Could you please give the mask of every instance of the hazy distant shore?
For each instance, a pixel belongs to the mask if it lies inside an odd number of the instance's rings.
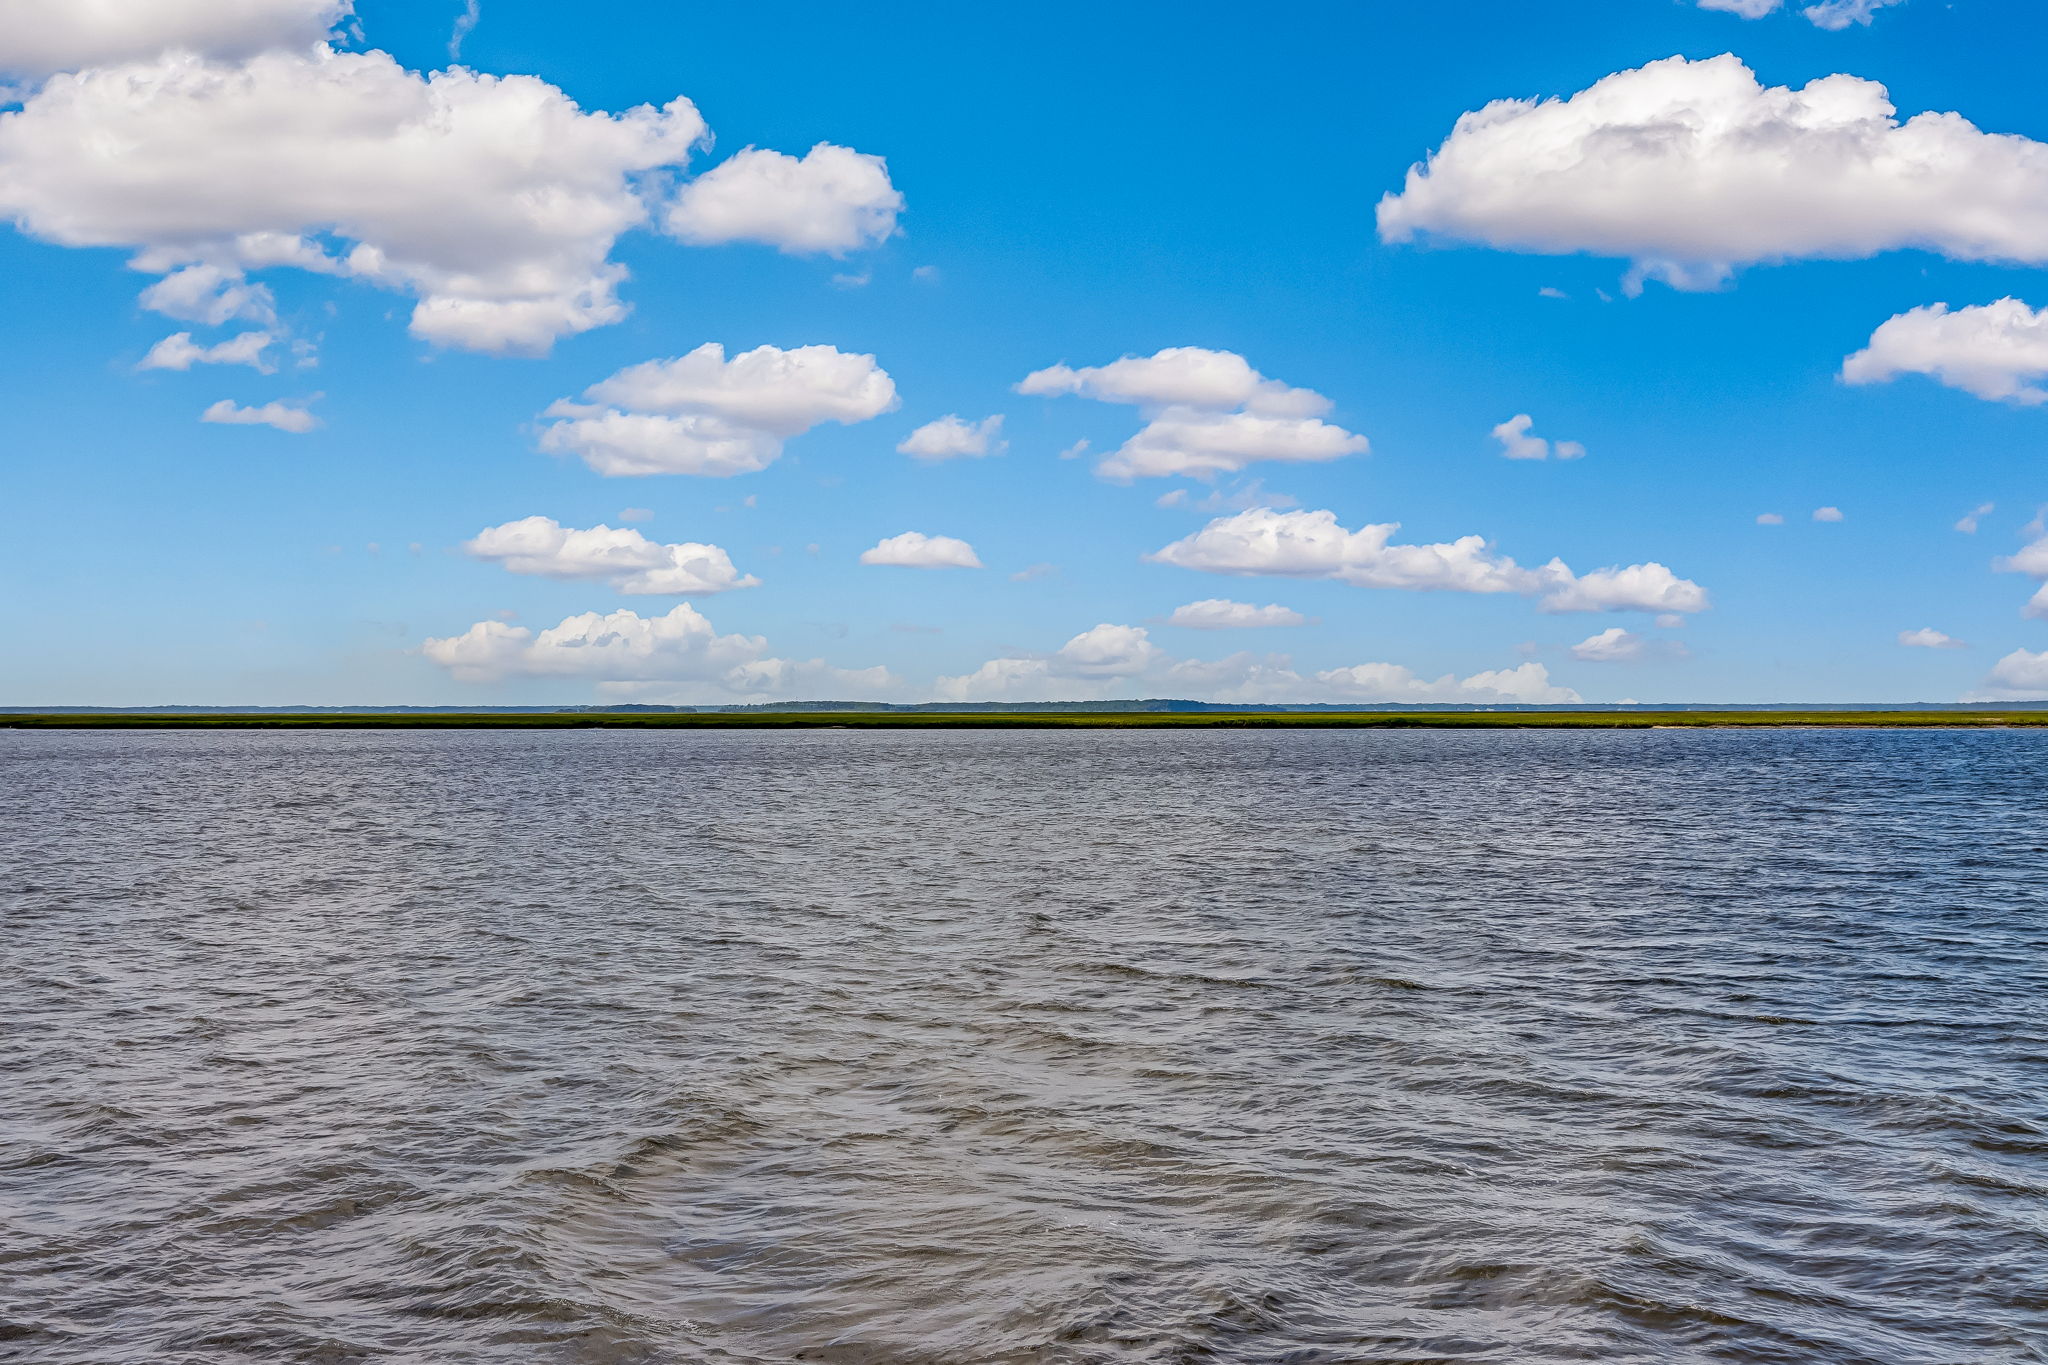
[[[681,713],[593,712],[204,712],[92,711],[0,714],[0,728],[33,729],[301,728],[305,729],[418,728],[492,729],[867,728],[1702,728],[1842,727],[1847,728],[1983,728],[2048,726],[2048,711],[2032,710],[1643,710],[1355,711],[1204,711],[1200,712],[1008,711],[772,711]]]

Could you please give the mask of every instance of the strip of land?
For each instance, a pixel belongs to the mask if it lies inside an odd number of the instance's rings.
[[[409,713],[351,712],[289,713],[65,712],[0,714],[0,729],[628,729],[783,729],[1292,728],[1451,729],[1484,728],[1600,729],[1821,727],[1838,728],[2048,728],[2048,710],[1897,710],[1727,711],[1723,710],[1620,711],[1498,710],[1494,711],[1142,712],[863,712],[859,711],[668,713],[545,712]]]

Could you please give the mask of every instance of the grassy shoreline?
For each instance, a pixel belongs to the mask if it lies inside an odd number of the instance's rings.
[[[647,714],[623,713],[38,713],[0,714],[0,729],[635,729],[820,729],[1306,728],[1445,729],[1482,728],[1961,728],[2048,727],[2048,711],[1701,711],[1290,712],[784,712]]]

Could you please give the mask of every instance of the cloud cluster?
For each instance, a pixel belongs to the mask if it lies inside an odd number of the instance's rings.
[[[1802,8],[1800,12],[1808,21],[1825,30],[1839,31],[1853,25],[1869,25],[1874,11],[1900,3],[1904,0],[1822,0]],[[1783,7],[1785,0],[1698,0],[1699,8],[1734,13],[1745,19],[1757,19],[1776,12]]]
[[[685,185],[665,214],[665,226],[672,235],[695,244],[718,244],[741,241],[768,243],[788,253],[828,253],[835,256],[883,241],[893,234],[904,197],[892,186],[883,158],[820,142],[800,159],[769,150],[747,148]]]
[[[1497,101],[1461,117],[1442,146],[1378,204],[1379,235],[1389,243],[1430,236],[1540,253],[1595,253],[1633,260],[1631,286],[1654,277],[1680,288],[1714,288],[1741,265],[1799,257],[1860,258],[1895,249],[1924,249],[1962,260],[2048,261],[2048,146],[2019,136],[1985,133],[1955,113],[1922,113],[1901,124],[1882,84],[1848,75],[1829,75],[1798,89],[1762,86],[1740,59],[1726,55],[1698,61],[1674,57],[1608,76],[1567,99]]]
[[[320,421],[305,407],[282,401],[273,401],[260,405],[242,406],[226,398],[215,402],[202,412],[200,420],[207,423],[233,425],[264,425],[290,434],[303,434],[316,428]]]
[[[1976,693],[1964,698],[1971,701],[2016,700],[2048,700],[2048,651],[2032,651],[2017,649],[1998,660]]]
[[[1374,524],[1348,531],[1329,510],[1286,512],[1257,507],[1211,523],[1147,557],[1153,561],[1207,572],[1330,579],[1362,587],[1540,596],[1539,607],[1548,612],[1640,611],[1686,613],[1706,610],[1709,598],[1700,586],[1653,562],[1576,574],[1558,558],[1532,570],[1494,552],[1482,536],[1468,536],[1446,543],[1403,545],[1390,542],[1399,523]]]
[[[931,569],[940,568],[979,568],[983,566],[971,545],[964,540],[945,536],[932,536],[913,531],[882,539],[859,556],[861,564]]]
[[[268,331],[248,331],[210,346],[203,346],[194,342],[190,333],[182,331],[166,337],[155,344],[136,365],[137,370],[160,369],[186,371],[196,364],[221,364],[246,365],[268,375],[274,369],[264,354],[276,338]]]
[[[489,683],[512,677],[576,678],[598,682],[608,691],[647,696],[646,684],[661,684],[666,695],[679,698],[695,695],[712,699],[787,697],[809,688],[844,697],[870,696],[893,688],[896,682],[885,669],[845,670],[829,668],[819,660],[795,661],[769,656],[767,641],[760,636],[719,635],[708,620],[688,604],[680,604],[664,615],[643,617],[630,610],[579,614],[537,633],[499,621],[479,621],[460,635],[425,640],[421,653],[460,681]]]
[[[2022,614],[2030,618],[2048,619],[2048,535],[2033,540],[2013,555],[1996,559],[1993,564],[1994,571],[2019,573],[2040,580],[2041,586],[2022,609]]]
[[[1143,627],[1104,623],[1078,634],[1049,655],[990,659],[971,673],[938,678],[935,691],[941,699],[999,701],[1088,699],[1112,693],[1186,695],[1236,702],[1294,702],[1555,704],[1581,701],[1577,692],[1551,683],[1544,666],[1534,663],[1460,677],[1450,674],[1427,680],[1401,664],[1368,663],[1304,674],[1294,669],[1288,656],[1238,653],[1216,661],[1177,658],[1158,648]]]
[[[499,564],[509,572],[570,580],[605,580],[616,591],[626,595],[706,595],[759,585],[757,577],[739,574],[723,547],[688,542],[663,544],[649,540],[638,531],[601,525],[585,529],[567,528],[547,516],[532,516],[485,529],[462,547],[472,557]]]
[[[352,10],[352,0],[103,0],[8,0],[0,6],[0,74],[37,79],[56,73],[148,59],[173,50],[224,60],[241,60],[271,49],[308,48],[324,40],[338,21]]]
[[[409,71],[384,52],[339,52],[317,41],[347,5],[296,0],[14,0],[0,9],[0,42],[23,66],[57,71],[0,120],[0,213],[32,235],[64,246],[131,248],[136,268],[167,277],[145,294],[145,305],[194,321],[268,320],[269,294],[247,272],[287,267],[366,282],[414,296],[412,332],[436,344],[489,352],[543,353],[558,338],[616,321],[627,312],[616,291],[627,271],[611,258],[615,241],[659,212],[670,235],[692,242],[762,241],[792,252],[842,252],[886,238],[902,203],[879,158],[823,143],[800,159],[750,148],[663,196],[710,133],[687,98],[616,114],[583,110],[559,88],[533,76]]]
[[[1845,358],[1841,372],[1842,381],[1856,386],[1886,382],[1902,374],[1919,374],[1985,399],[2030,406],[2048,402],[2048,392],[2035,382],[2048,375],[2048,311],[2038,311],[2008,296],[1993,303],[1950,310],[1946,303],[1927,305],[1890,318],[1876,329],[1866,347]]]
[[[1519,414],[1492,428],[1491,435],[1501,445],[1504,458],[1523,460],[1543,460],[1553,457],[1562,460],[1580,459],[1587,453],[1584,445],[1575,441],[1551,441],[1531,434],[1532,418],[1529,414]]]
[[[868,420],[897,406],[896,386],[871,355],[849,354],[821,344],[790,349],[762,346],[727,359],[722,345],[709,342],[683,356],[633,365],[585,389],[582,401],[558,400],[544,415],[555,420],[540,433],[540,448],[554,454],[574,454],[605,475],[685,474],[722,477],[763,469],[780,456],[785,441],[828,421],[850,424]]]
[[[1008,445],[999,437],[1004,419],[999,413],[976,422],[969,422],[954,414],[947,415],[914,429],[897,447],[897,451],[928,462],[964,457],[981,457],[1002,452]]]
[[[1643,658],[1647,643],[1641,635],[1613,626],[1571,646],[1570,652],[1575,659],[1590,662],[1631,662]]]
[[[56,76],[0,121],[0,210],[31,234],[62,245],[137,247],[139,267],[159,273],[199,264],[233,285],[250,269],[286,266],[352,278],[416,295],[411,330],[435,343],[486,351],[543,351],[558,337],[617,320],[625,311],[615,292],[625,270],[608,259],[615,239],[647,217],[638,179],[657,168],[680,166],[707,137],[704,122],[687,99],[619,114],[585,113],[558,88],[531,76],[487,76],[458,68],[421,76],[382,52],[348,53],[326,49],[263,52],[235,66],[174,52],[149,62]]]
[[[1019,393],[1044,396],[1071,394],[1140,407],[1148,419],[1146,426],[1096,465],[1096,473],[1115,480],[1180,475],[1209,479],[1259,461],[1322,462],[1368,451],[1367,439],[1320,419],[1333,406],[1323,395],[1264,377],[1236,353],[1192,347],[1166,348],[1149,357],[1126,357],[1103,366],[1077,369],[1061,364],[1031,373],[1015,387]]]
[[[1262,606],[1225,599],[1205,599],[1180,606],[1165,620],[1166,625],[1203,630],[1290,627],[1310,624],[1310,617],[1276,603]]]

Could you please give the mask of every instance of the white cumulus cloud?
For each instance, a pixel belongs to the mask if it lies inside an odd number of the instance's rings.
[[[75,72],[55,74],[0,119],[0,213],[30,235],[65,246],[131,248],[136,268],[168,277],[146,292],[145,305],[178,317],[217,323],[233,316],[269,322],[269,293],[248,272],[286,267],[358,280],[413,296],[412,332],[434,344],[489,352],[544,353],[557,338],[618,321],[627,311],[617,292],[627,270],[611,258],[620,235],[645,224],[709,132],[693,104],[683,97],[617,114],[583,110],[559,88],[533,76],[409,71],[384,52],[345,52],[311,41],[341,7],[253,0],[159,0],[152,4],[65,0],[58,9],[133,18],[138,40]],[[843,251],[886,236],[900,202],[877,158],[823,144],[801,160],[751,148],[684,186],[667,223],[691,241],[770,240],[790,251]],[[198,29],[245,33],[247,42],[159,41],[157,29]],[[94,19],[83,26],[117,33],[123,24]],[[0,16],[24,9],[24,0],[9,0]]]
[[[1240,470],[1254,461],[1323,462],[1368,450],[1367,439],[1317,418],[1265,416],[1250,412],[1216,413],[1187,408],[1167,408],[1096,466],[1099,474],[1112,479],[1182,475],[1207,477]]]
[[[1575,659],[1591,662],[1624,662],[1637,660],[1643,657],[1646,643],[1642,636],[1615,626],[1600,632],[1572,646],[1570,652]]]
[[[462,547],[470,556],[502,565],[509,572],[573,580],[602,579],[625,595],[706,595],[759,585],[757,577],[739,574],[723,547],[688,542],[664,544],[649,540],[638,531],[601,525],[584,529],[564,527],[550,517],[532,516],[485,529]]]
[[[789,253],[843,253],[882,242],[894,233],[904,197],[892,186],[883,158],[820,142],[800,159],[760,148],[745,149],[685,185],[665,215],[666,230],[685,241],[706,244],[747,241],[771,244]]]
[[[1985,399],[2032,406],[2048,401],[2048,392],[2037,383],[2048,371],[2048,311],[2038,311],[2008,296],[1993,303],[1950,310],[1946,303],[1927,305],[1890,318],[1876,329],[1866,347],[1845,358],[1841,372],[1842,381],[1856,386],[1886,382],[1902,374],[1919,374]]]
[[[1328,410],[1329,403],[1319,395],[1265,378],[1237,353],[1193,347],[1165,348],[1149,357],[1128,356],[1104,366],[1075,369],[1063,364],[1033,372],[1016,386],[1019,393],[1044,396],[1077,394],[1103,401],[1151,408],[1182,407],[1222,410],[1244,407],[1279,415],[1315,415]]]
[[[586,678],[614,695],[714,700],[812,695],[865,696],[894,687],[895,681],[881,668],[849,671],[831,668],[817,660],[795,661],[770,656],[764,637],[718,633],[702,614],[685,602],[663,615],[643,617],[628,609],[571,616],[539,633],[495,620],[479,621],[459,635],[425,640],[420,652],[460,681],[489,683],[512,677]]]
[[[1320,419],[1332,406],[1323,395],[1264,377],[1236,353],[1192,347],[1167,348],[1147,357],[1126,357],[1103,366],[1077,369],[1061,364],[1031,373],[1015,387],[1019,393],[1044,396],[1071,394],[1140,407],[1148,424],[1095,466],[1098,474],[1116,480],[1177,475],[1208,479],[1258,461],[1322,462],[1368,451],[1367,439]]]
[[[1811,512],[1812,520],[1818,523],[1838,523],[1845,520],[1845,515],[1838,507],[1830,506],[1822,506]]]
[[[1533,570],[1494,552],[1483,536],[1467,536],[1448,543],[1403,545],[1391,543],[1399,523],[1373,524],[1349,531],[1327,510],[1280,511],[1256,507],[1217,521],[1147,557],[1155,562],[1211,572],[1330,579],[1362,587],[1538,595],[1541,609],[1554,612],[1605,611],[1698,612],[1709,605],[1705,590],[1656,563],[1604,568],[1579,576],[1557,558]]]
[[[2048,619],[2048,536],[2040,536],[2023,547],[2013,555],[1993,560],[1994,571],[2020,573],[2040,581],[2042,585],[2021,611],[2029,618]]]
[[[243,59],[274,48],[308,48],[324,40],[336,22],[352,10],[351,0],[0,0],[0,73],[37,78],[55,73],[148,59],[173,50],[228,60]]]
[[[1904,2],[1904,0],[1822,0],[1799,9],[1799,13],[1816,26],[1826,30],[1838,31],[1854,25],[1869,25],[1874,11]],[[1785,0],[1697,0],[1700,8],[1734,13],[1746,19],[1757,19],[1776,12],[1785,4]]]
[[[163,369],[184,371],[196,364],[224,364],[247,365],[263,373],[272,373],[273,367],[263,354],[276,338],[267,331],[249,331],[210,346],[202,346],[194,342],[189,332],[178,332],[164,338],[155,344],[136,365],[137,370]]]
[[[1203,630],[1302,626],[1310,623],[1310,618],[1292,609],[1276,604],[1262,606],[1225,599],[1206,599],[1179,606],[1166,620],[1166,625]]]
[[[978,568],[983,567],[971,545],[964,540],[945,536],[932,536],[913,531],[882,539],[859,556],[862,564],[922,568]]]
[[[1142,627],[1104,623],[1078,634],[1049,655],[990,659],[970,673],[937,679],[936,694],[946,700],[1085,700],[1113,694],[1165,695],[1234,702],[1444,702],[1482,704],[1554,704],[1580,701],[1579,693],[1552,683],[1543,665],[1531,662],[1512,669],[1487,671],[1460,678],[1451,673],[1428,679],[1399,664],[1367,663],[1303,674],[1295,669],[1287,656],[1239,652],[1218,660],[1180,659],[1157,647]]]
[[[956,457],[981,457],[1002,452],[1008,444],[999,437],[1004,419],[1000,414],[972,423],[952,413],[947,415],[914,429],[895,449],[921,460],[934,462]]]
[[[1931,627],[1899,631],[1897,641],[1900,645],[1908,647],[1936,649],[1958,649],[1967,647],[1966,643]]]
[[[1316,673],[1311,676],[1317,690],[1328,691],[1330,700],[1401,702],[1456,702],[1482,704],[1571,704],[1583,700],[1577,691],[1551,683],[1546,667],[1529,661],[1512,669],[1482,671],[1460,679],[1449,672],[1434,679],[1425,679],[1405,666],[1381,663],[1359,665]]]
[[[208,264],[194,264],[173,270],[143,290],[138,300],[142,307],[173,318],[216,326],[238,319],[267,324],[275,322],[275,302],[271,290],[265,285],[248,282],[241,269]]]
[[[540,433],[540,448],[551,453],[576,455],[605,475],[686,474],[720,477],[761,470],[780,456],[785,441],[827,421],[850,424],[868,420],[897,406],[896,386],[870,355],[850,354],[822,345],[785,350],[765,345],[727,359],[722,345],[710,342],[681,357],[633,365],[585,389],[583,401],[559,400],[544,415],[555,420]]]
[[[1461,117],[1441,147],[1378,205],[1379,234],[1389,243],[1430,236],[1540,253],[1589,253],[1629,258],[1632,284],[1653,277],[1682,288],[1714,288],[1738,266],[1798,257],[1861,258],[1896,249],[1923,249],[1958,259],[2037,263],[2048,259],[2048,146],[2020,136],[1986,133],[1955,113],[1921,113],[1901,123],[1883,85],[1841,73],[1799,87],[1764,87],[1738,58],[1725,55],[1697,61],[1674,57],[1606,77],[1567,99],[1502,99]]]
[[[1981,519],[1995,510],[1995,503],[1987,502],[1977,506],[1954,523],[1953,529],[1964,534],[1976,534]]]
[[[625,312],[615,293],[625,270],[608,259],[614,240],[648,216],[636,182],[643,173],[682,164],[707,135],[704,122],[686,98],[617,115],[584,112],[559,89],[532,76],[489,76],[457,68],[426,75],[407,70],[383,52],[351,53],[320,49],[265,52],[230,66],[175,52],[149,62],[56,76],[0,121],[0,210],[33,236],[66,245],[138,247],[137,265],[157,272],[204,264],[235,282],[244,270],[286,265],[346,276],[416,295],[412,331],[436,343],[487,351],[542,351],[557,337],[618,320]]]
[[[2048,700],[2048,651],[2032,651],[2016,649],[1999,660],[1976,692],[1964,700]]]
[[[320,425],[318,419],[304,407],[281,401],[273,401],[257,406],[242,406],[223,398],[209,406],[201,415],[201,422],[234,425],[265,425],[286,433],[303,434]]]
[[[1543,460],[1553,457],[1562,460],[1581,458],[1586,454],[1585,446],[1575,441],[1551,441],[1530,434],[1533,420],[1529,414],[1519,414],[1492,428],[1490,435],[1501,444],[1503,457],[1520,460]]]

